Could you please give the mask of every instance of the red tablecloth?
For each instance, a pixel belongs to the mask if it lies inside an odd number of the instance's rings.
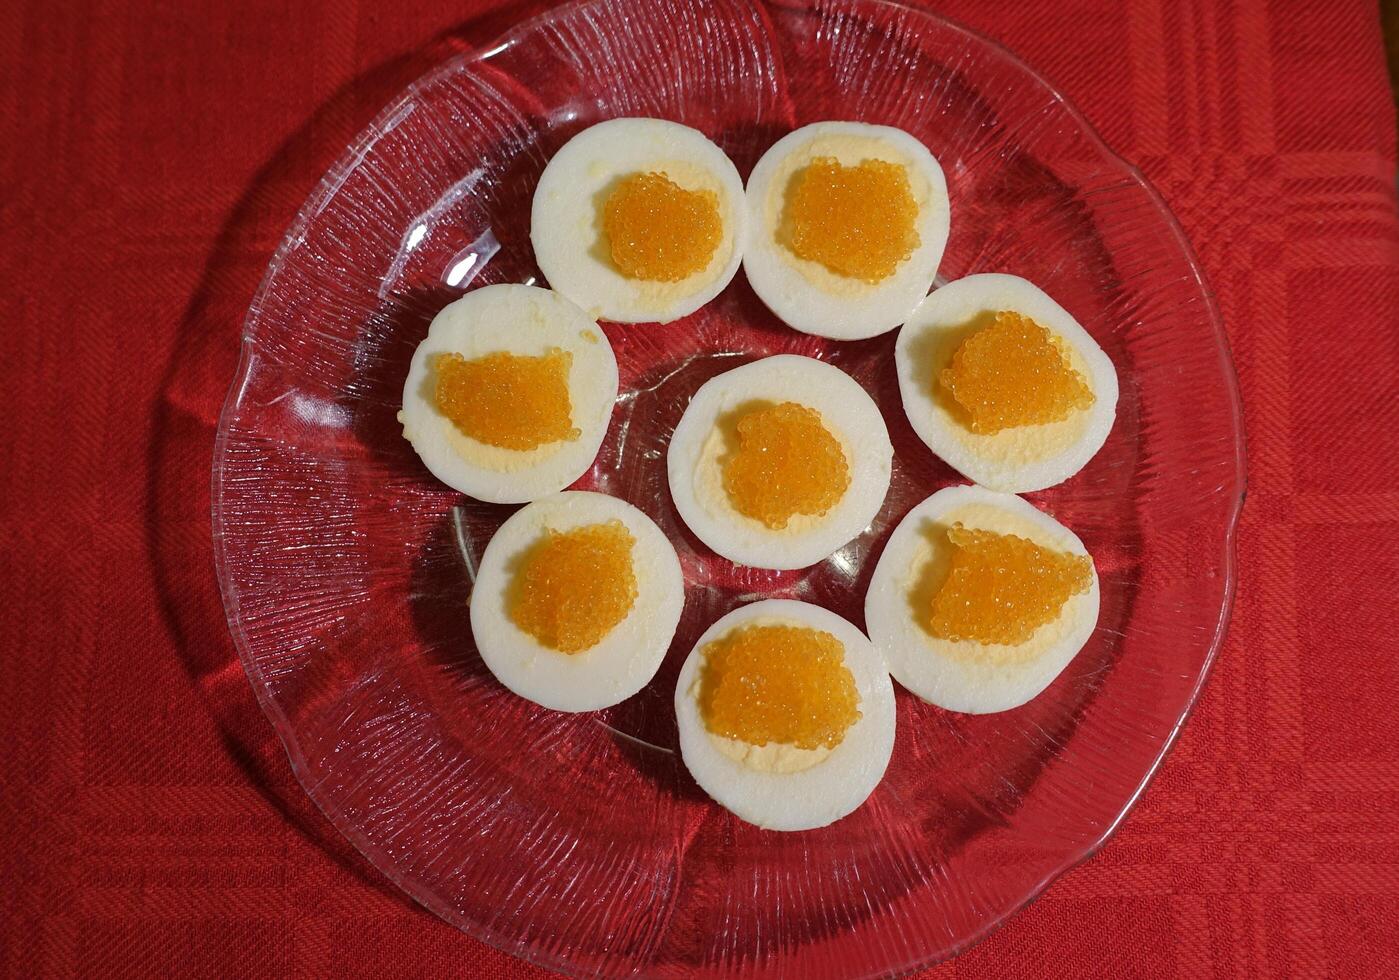
[[[347,846],[301,794],[234,658],[212,574],[208,492],[212,437],[243,313],[282,231],[320,174],[383,103],[425,68],[445,35],[480,43],[520,16],[499,0],[430,5],[366,0],[220,3],[13,0],[0,6],[0,325],[6,343],[0,357],[0,645],[3,961],[9,975],[522,976],[539,972],[463,936],[406,902]],[[1395,129],[1373,2],[1081,0],[1052,4],[948,0],[943,11],[1005,42],[1061,85],[1117,148],[1156,181],[1194,240],[1223,308],[1245,396],[1252,482],[1239,545],[1243,578],[1231,634],[1199,708],[1164,769],[1115,840],[997,934],[943,970],[966,975],[1399,976],[1399,640],[1399,228],[1395,208]]]

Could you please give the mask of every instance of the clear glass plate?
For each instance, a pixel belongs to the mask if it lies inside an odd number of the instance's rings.
[[[378,869],[424,906],[471,935],[536,962],[573,973],[848,977],[919,968],[973,944],[1105,840],[1143,789],[1192,706],[1224,633],[1234,581],[1232,535],[1245,479],[1238,393],[1218,315],[1180,228],[1138,172],[1113,155],[1051,85],[994,43],[930,15],[876,0],[750,6],[733,0],[589,0],[522,25],[486,51],[454,59],[420,80],[371,124],[314,192],[279,248],[247,318],[240,366],[221,419],[214,464],[214,543],[230,627],[249,677],[308,794]],[[891,335],[843,345],[794,333],[768,315],[741,276],[707,308],[671,326],[610,327],[623,391],[596,467],[576,485],[622,496],[647,511],[676,542],[688,581],[686,614],[660,674],[644,692],[613,709],[581,717],[551,713],[511,695],[490,677],[473,645],[465,608],[476,560],[509,509],[471,502],[429,478],[394,419],[410,355],[437,309],[469,287],[539,278],[528,243],[529,196],[546,159],[575,132],[606,117],[653,115],[693,125],[719,141],[745,174],[764,148],[793,127],[821,119],[854,119],[906,128],[933,149],[948,175],[953,217],[943,276],[1003,270],[1029,277],[1074,312],[1116,363],[1122,386],[1117,422],[1105,447],[1081,475],[1032,499],[1079,533],[1096,558],[1102,579],[1102,617],[1091,642],[1041,698],[1014,712],[982,717],[948,714],[899,691],[897,744],[886,778],[860,811],[824,830],[782,836],[740,823],[699,793],[677,756],[671,697],[677,668],[700,630],[733,606],[763,596],[804,597],[861,623],[863,591],[888,530],[920,499],[958,479],[914,437],[899,406]],[[897,455],[890,494],[872,528],[824,563],[799,573],[738,569],[709,553],[678,521],[664,481],[664,445],[689,395],[707,378],[742,361],[777,352],[799,352],[837,363],[870,389],[887,418]]]

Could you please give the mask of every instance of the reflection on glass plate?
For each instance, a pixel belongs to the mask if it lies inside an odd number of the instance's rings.
[[[995,44],[928,15],[876,0],[752,7],[734,0],[591,0],[521,26],[481,55],[458,58],[423,78],[374,122],[317,188],[280,247],[247,319],[241,365],[221,421],[214,468],[216,551],[230,626],[249,676],[307,791],[371,862],[416,900],[462,930],[518,955],[568,972],[684,976],[720,969],[756,976],[859,976],[923,966],[974,943],[1105,839],[1143,788],[1188,712],[1222,636],[1233,586],[1232,532],[1242,492],[1243,456],[1237,392],[1217,315],[1187,246],[1159,198],[1044,81]],[[1029,277],[1069,309],[1111,357],[1123,382],[1117,421],[1105,447],[1079,476],[1032,499],[1083,537],[1102,575],[1102,616],[1091,642],[1041,698],[1001,716],[952,715],[898,692],[898,737],[887,776],[862,809],[822,831],[783,835],[746,826],[704,798],[678,760],[671,697],[680,662],[705,626],[739,603],[764,596],[810,600],[861,624],[864,588],[892,525],[934,489],[959,481],[915,437],[900,408],[891,335],[845,344],[799,334],[778,324],[740,276],[713,303],[670,327],[606,327],[619,359],[622,393],[597,465],[579,482],[641,506],[676,542],[689,586],[680,630],[655,682],[625,703],[590,716],[552,714],[510,694],[486,672],[467,627],[467,595],[485,542],[513,509],[470,502],[430,478],[394,418],[410,356],[435,311],[464,290],[484,283],[538,281],[528,240],[530,194],[548,156],[584,126],[622,114],[685,122],[717,140],[745,175],[765,148],[794,127],[827,118],[897,125],[927,143],[945,168],[954,211],[942,276],[1001,270]],[[857,377],[883,410],[897,454],[890,494],[870,530],[821,564],[800,572],[741,569],[715,558],[679,522],[666,488],[664,447],[687,399],[706,379],[751,359],[784,351],[823,358]]]

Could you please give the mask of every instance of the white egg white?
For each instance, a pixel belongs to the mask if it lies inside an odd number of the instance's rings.
[[[673,434],[667,452],[668,483],[678,512],[688,527],[716,553],[739,564],[772,569],[799,569],[823,560],[866,529],[882,505],[889,484],[893,450],[879,409],[860,385],[838,368],[811,358],[794,355],[776,355],[739,367],[707,381],[693,396]],[[821,415],[822,423],[842,445],[851,480],[842,498],[823,516],[796,515],[783,530],[773,529],[735,509],[723,484],[723,462],[736,447],[732,419],[739,409],[763,402],[778,403],[791,401],[813,409]]]
[[[946,533],[951,524],[1018,536],[1059,552],[1089,555],[1079,538],[1057,521],[1019,497],[972,486],[941,489],[913,509],[894,530],[877,565],[867,592],[865,612],[868,632],[895,679],[923,700],[953,711],[977,714],[999,712],[1022,705],[1040,694],[1062,671],[1087,642],[1098,621],[1100,594],[1096,568],[1089,591],[1069,598],[1056,619],[1039,628],[1026,642],[1016,646],[936,639],[915,619],[914,596],[925,598],[919,584],[950,555]]]
[[[413,356],[404,389],[402,410],[399,417],[405,435],[433,475],[458,491],[490,503],[520,503],[563,489],[590,469],[604,437],[618,391],[618,371],[612,348],[603,331],[578,307],[550,289],[501,283],[472,291],[440,310]],[[469,360],[500,352],[539,357],[555,347],[573,355],[568,379],[572,425],[580,431],[576,439],[546,444],[532,450],[513,450],[476,441],[457,428],[436,406],[434,359],[441,354],[457,353]]]
[[[543,170],[533,198],[530,235],[537,263],[552,287],[570,298],[597,319],[619,322],[669,322],[693,312],[722,291],[735,275],[744,249],[746,220],[742,182],[732,162],[722,150],[697,130],[672,122],[646,118],[622,118],[599,123],[577,134],[556,153]],[[613,265],[602,221],[604,203],[617,181],[635,173],[661,173],[686,190],[708,190],[716,195],[723,227],[722,240],[706,268],[678,282],[641,281],[625,276]]]
[[[1026,279],[1006,274],[977,274],[940,286],[922,302],[901,330],[896,345],[896,361],[903,404],[912,427],[932,451],[960,473],[983,486],[1010,493],[1030,492],[1057,484],[1076,474],[1102,448],[1115,419],[1119,385],[1113,363],[1070,313]],[[974,433],[950,406],[936,379],[969,331],[989,322],[999,311],[1013,311],[1034,320],[1059,338],[1073,367],[1083,376],[1094,394],[1094,403],[1059,422],[1010,428],[987,434]]]
[[[513,514],[492,537],[480,562],[470,600],[470,623],[477,647],[489,670],[511,691],[547,708],[568,712],[592,711],[617,703],[640,691],[653,678],[673,638],[684,604],[684,583],[679,561],[669,539],[645,513],[620,499],[594,492],[570,491],[541,498]],[[639,593],[629,614],[594,646],[580,653],[566,654],[544,646],[514,623],[508,611],[508,596],[518,559],[550,530],[564,532],[583,525],[602,524],[619,520],[635,538],[631,559]]]
[[[950,209],[944,174],[938,162],[920,141],[900,129],[852,122],[822,122],[805,126],[780,139],[763,155],[749,177],[746,191],[749,215],[749,238],[743,263],[750,285],[771,311],[793,328],[811,334],[841,340],[865,338],[886,332],[904,322],[933,284],[949,233]],[[780,238],[784,201],[792,178],[815,159],[831,157],[844,166],[855,166],[865,160],[881,160],[904,166],[919,213],[916,223],[920,243],[886,280],[873,284],[832,272],[822,264],[798,257]]]
[[[852,812],[865,801],[883,776],[891,755],[895,733],[895,710],[892,686],[884,664],[864,634],[846,620],[823,608],[792,600],[765,600],[735,609],[714,623],[699,639],[680,670],[675,701],[682,757],[693,778],[710,797],[745,821],[766,829],[792,831],[820,828]],[[845,664],[852,674],[859,697],[860,716],[834,748],[810,750],[774,745],[758,747],[715,735],[708,730],[698,703],[700,674],[707,646],[735,629],[750,625],[786,625],[816,629],[832,634],[843,644]]]

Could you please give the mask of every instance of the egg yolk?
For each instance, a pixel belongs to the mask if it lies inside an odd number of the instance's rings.
[[[1063,421],[1075,410],[1087,408],[1094,402],[1094,394],[1081,374],[1071,366],[1062,347],[1062,342],[1036,321],[1012,311],[997,312],[994,322],[967,337],[955,351],[949,365],[939,373],[940,382],[963,412],[973,433],[990,434],[1009,428]]]
[[[838,275],[876,283],[888,278],[921,242],[916,229],[918,210],[904,166],[871,158],[849,168],[830,158],[818,158],[793,177],[784,213],[790,249],[799,257],[819,263]]]
[[[782,625],[751,625],[738,628],[705,647],[699,698],[701,712],[710,733],[761,747],[773,742],[804,749],[835,748],[861,715],[858,709],[859,697],[854,678],[844,661],[844,645],[832,634],[812,628]]]
[[[580,526],[566,531],[546,530],[546,535],[522,556],[510,589],[509,614],[514,623],[544,646],[568,654],[576,654],[595,646],[630,613],[638,593],[632,557],[634,538],[622,522],[615,520],[606,523]]]
[[[735,509],[773,529],[783,529],[795,515],[822,515],[842,497],[850,483],[849,467],[841,445],[823,423],[819,413],[808,407],[791,402],[756,407],[740,415],[736,425],[738,448],[723,465],[723,485]]]
[[[1057,618],[1068,598],[1086,591],[1092,583],[1092,566],[1089,557],[1053,551],[1019,536],[965,527],[958,522],[947,531],[952,553],[947,577],[933,597],[924,625],[933,636],[951,641],[968,640],[983,644],[1019,644],[1028,641],[1037,629]]]
[[[565,350],[553,349],[540,356],[526,356],[500,352],[469,360],[456,353],[440,355],[434,365],[436,373],[435,399],[438,410],[466,436],[486,444],[513,450],[531,450],[548,443],[578,439],[580,430],[572,426],[568,377],[573,355]]]
[[[604,227],[613,263],[618,271],[632,279],[665,282],[678,282],[707,268],[722,239],[722,225],[717,196],[709,190],[686,190],[661,173],[633,173],[622,179],[607,197],[604,208]]]

